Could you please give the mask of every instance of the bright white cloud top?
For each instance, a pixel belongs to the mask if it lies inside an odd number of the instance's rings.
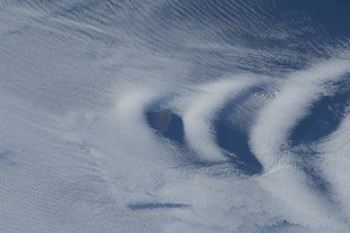
[[[136,232],[289,232],[346,233],[350,231],[349,165],[350,104],[350,64],[348,32],[336,18],[332,20],[318,15],[327,12],[345,18],[349,15],[341,10],[349,8],[341,2],[328,7],[324,1],[315,11],[306,3],[289,2],[285,5],[266,0],[232,1],[90,1],[86,0],[62,1],[0,1],[0,233],[78,232],[85,233]],[[295,143],[295,132],[301,128],[302,143]],[[323,133],[312,137],[314,128],[321,129]],[[254,167],[253,171],[247,172],[249,166]]]

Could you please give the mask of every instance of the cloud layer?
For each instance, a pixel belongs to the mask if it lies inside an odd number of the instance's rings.
[[[348,108],[350,61],[348,50],[347,30],[331,31],[337,19],[325,21],[319,14],[326,11],[347,18],[340,3],[329,10],[320,5],[315,13],[308,3],[289,2],[283,5],[270,1],[185,1],[51,1],[0,1],[0,47],[0,232],[207,232],[349,232],[350,204],[347,176],[350,124]],[[334,112],[332,106],[326,106],[340,123],[331,127],[330,133],[311,143],[294,146],[291,138],[295,129],[305,118],[313,122],[314,108],[323,98],[340,94],[345,98],[333,105],[347,110],[343,112]],[[219,143],[221,137],[230,137],[220,132],[236,132],[228,141],[233,145],[244,143],[262,169],[252,173],[244,172],[244,153],[230,151]],[[185,140],[175,143],[163,134],[175,116]],[[150,112],[156,114],[162,128],[153,127],[147,117]],[[219,132],[217,122],[227,129]]]

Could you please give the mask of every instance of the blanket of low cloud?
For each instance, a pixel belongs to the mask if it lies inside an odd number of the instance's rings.
[[[265,0],[205,1],[160,0],[100,1],[96,0],[52,1],[0,0],[0,232],[12,233],[69,232],[99,233],[104,232],[247,232],[349,232],[350,204],[348,178],[350,76],[349,29],[345,22],[350,21],[350,4],[346,1],[309,1],[305,2]]]

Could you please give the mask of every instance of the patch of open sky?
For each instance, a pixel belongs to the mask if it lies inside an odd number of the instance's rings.
[[[294,129],[290,137],[291,142],[292,146],[298,146],[304,144],[310,144],[318,141],[335,131],[339,126],[348,106],[350,102],[350,88],[349,90],[350,83],[348,79],[350,77],[348,74],[344,79],[333,86],[337,92],[322,96],[318,101],[313,104],[310,110],[310,114],[299,122],[299,123]]]

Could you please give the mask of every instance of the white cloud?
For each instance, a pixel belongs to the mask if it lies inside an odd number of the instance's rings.
[[[162,34],[160,21],[151,26],[143,20],[156,14],[159,6],[167,7],[168,1],[150,1],[148,5],[129,1],[121,8],[107,5],[118,1],[96,1],[97,6],[86,5],[85,1],[32,2],[14,1],[8,7],[8,1],[1,1],[0,14],[0,101],[0,232],[92,232],[338,232],[348,232],[346,221],[350,215],[349,188],[347,184],[349,117],[345,119],[339,129],[319,146],[321,154],[318,168],[331,185],[333,202],[315,192],[307,183],[308,177],[294,164],[292,155],[280,150],[288,141],[288,134],[307,113],[310,106],[322,93],[327,92],[327,81],[334,81],[349,70],[348,60],[331,59],[307,69],[292,73],[285,78],[268,77],[256,74],[227,73],[229,62],[222,68],[208,63],[207,59],[215,59],[215,51],[236,53],[233,61],[245,69],[259,67],[267,73],[276,73],[264,63],[278,53],[263,50],[247,49],[239,44],[228,45],[212,37],[208,40],[188,34],[179,27],[176,36],[186,43],[186,50],[177,51],[176,43],[169,45],[162,43],[157,50],[157,41],[144,41],[149,30]],[[245,121],[245,127],[251,129],[250,142],[254,153],[264,167],[264,173],[250,177],[241,175],[227,160],[217,142],[213,124],[226,105],[257,87],[274,87],[280,85],[279,93],[267,101],[247,101],[245,111],[235,119],[257,112],[256,123],[251,127],[251,119]],[[147,110],[160,102],[183,118],[187,146],[184,150],[167,144],[148,126],[145,114]],[[199,161],[222,161],[205,167],[182,158],[193,156],[187,149],[195,151]],[[108,8],[116,10],[109,15],[103,15]],[[200,72],[214,74],[203,79]],[[259,103],[265,103],[257,111],[253,110]],[[212,33],[200,30],[203,36]],[[296,53],[287,55],[296,59]],[[247,54],[247,61],[240,60]],[[202,52],[192,54],[194,49]],[[254,22],[261,22],[257,16]],[[257,61],[259,54],[264,57]],[[167,37],[172,33],[161,35]],[[132,18],[132,24],[127,23]]]
[[[215,137],[215,133],[213,127],[213,121],[217,118],[215,118],[218,113],[229,100],[234,100],[238,96],[258,84],[262,85],[262,81],[263,77],[252,77],[248,75],[243,75],[229,78],[225,80],[221,80],[207,84],[204,84],[198,88],[198,93],[195,94],[188,99],[186,108],[184,111],[183,116],[186,139],[189,144],[199,155],[203,159],[209,161],[223,161],[228,159],[217,145]]]
[[[283,153],[283,147],[288,145],[288,138],[291,131],[302,118],[307,115],[310,107],[320,96],[323,93],[327,92],[327,86],[323,84],[331,81],[335,81],[350,70],[349,60],[341,60],[333,59],[314,66],[306,70],[293,73],[283,82],[279,92],[274,100],[265,108],[260,112],[251,133],[251,144],[255,154],[262,163],[266,172],[281,163],[285,163],[284,160],[289,160],[288,155]]]

